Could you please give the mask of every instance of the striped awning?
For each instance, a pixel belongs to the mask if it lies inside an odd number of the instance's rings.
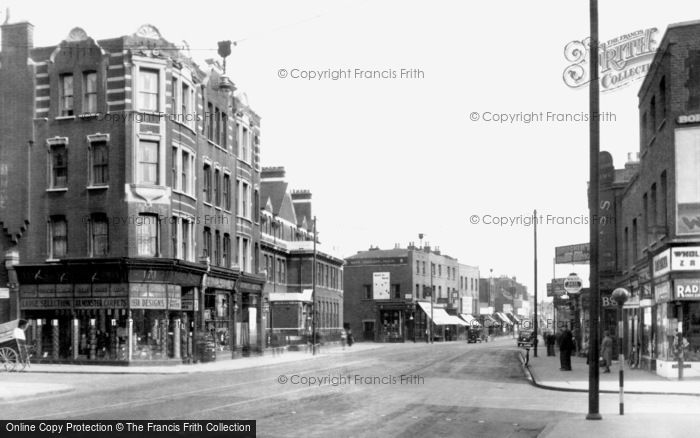
[[[514,324],[501,312],[496,312],[495,314],[501,321],[502,322],[506,324],[510,325]]]
[[[475,318],[470,314],[466,314],[462,313],[460,316],[467,324],[470,327],[480,327],[481,325],[477,319]]]
[[[432,308],[432,314],[433,322],[437,325],[466,325],[466,323],[457,317],[449,314],[442,308],[433,307],[430,302],[417,302],[421,308],[430,319],[431,315],[431,306]]]

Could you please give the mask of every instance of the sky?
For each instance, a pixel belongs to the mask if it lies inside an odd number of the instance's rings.
[[[588,224],[574,224],[587,215],[588,122],[521,121],[497,123],[491,114],[556,113],[579,117],[588,111],[588,88],[569,88],[561,78],[568,64],[563,51],[568,42],[585,38],[589,31],[588,0],[564,0],[476,2],[437,0],[295,1],[151,2],[123,0],[117,2],[0,0],[0,10],[10,7],[11,22],[26,20],[35,25],[35,46],[56,45],[75,27],[81,27],[96,40],[130,34],[147,22],[157,27],[164,38],[175,43],[186,41],[195,60],[216,58],[217,40],[237,41],[227,62],[230,76],[262,119],[261,157],[263,166],[285,166],[290,188],[311,190],[321,241],[348,256],[374,245],[385,249],[418,241],[419,232],[433,246],[469,265],[479,266],[484,278],[492,268],[494,274],[515,277],[534,291],[533,228],[524,218],[536,210],[549,222],[538,226],[538,293],[541,298],[553,274],[554,246],[588,242]],[[599,1],[601,42],[642,29],[658,28],[653,37],[658,45],[668,24],[700,19],[700,3],[685,1]],[[639,149],[637,97],[641,79],[625,87],[601,94],[601,110],[610,119],[601,123],[601,150],[610,151],[618,169]],[[587,281],[587,266],[557,265],[554,275],[561,277],[575,271]],[[506,225],[495,225],[494,217],[511,218]],[[333,72],[351,72],[338,80],[329,79]],[[415,75],[401,79],[402,69]],[[326,77],[308,79],[312,72]]]

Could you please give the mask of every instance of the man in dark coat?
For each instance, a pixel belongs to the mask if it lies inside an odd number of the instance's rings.
[[[561,371],[571,371],[571,355],[574,348],[573,335],[571,331],[567,328],[565,328],[561,335],[559,347],[560,351],[560,359]]]

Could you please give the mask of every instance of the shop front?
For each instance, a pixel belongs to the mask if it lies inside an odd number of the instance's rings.
[[[416,323],[413,302],[399,301],[394,302],[388,302],[378,303],[376,308],[377,316],[377,326],[376,341],[381,342],[404,342],[408,339],[413,338],[408,333],[416,330]]]
[[[658,375],[669,378],[677,378],[681,358],[684,377],[700,377],[700,279],[686,276],[673,279],[661,285],[662,294],[667,291],[664,296],[657,293],[656,308],[657,333],[656,344],[656,371]]]
[[[174,362],[193,360],[192,336],[194,329],[196,280],[201,277],[196,271],[159,269],[128,265],[120,260],[113,263],[95,264],[76,263],[56,265],[18,266],[20,316],[30,322],[26,333],[27,341],[35,347],[34,361],[43,362],[95,363]]]

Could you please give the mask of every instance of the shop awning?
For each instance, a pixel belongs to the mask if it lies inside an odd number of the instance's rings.
[[[506,324],[510,325],[514,324],[501,312],[496,312],[495,314],[502,322]]]
[[[500,325],[501,324],[499,320],[498,320],[492,316],[487,314],[488,315],[483,315],[484,319],[484,321],[490,323],[491,325],[496,324]]]
[[[470,314],[466,314],[462,313],[464,314],[460,314],[460,317],[466,322],[469,327],[480,327],[481,325],[478,320],[471,315]]]
[[[432,307],[432,315],[434,324],[439,325],[454,325],[459,323],[455,322],[455,319],[460,319],[448,314],[444,309],[430,306],[432,304],[428,302],[417,302],[421,308],[430,319],[431,315],[431,307]]]
[[[516,316],[509,312],[507,312],[506,315],[509,319],[511,319],[514,324],[520,324],[520,321]]]

